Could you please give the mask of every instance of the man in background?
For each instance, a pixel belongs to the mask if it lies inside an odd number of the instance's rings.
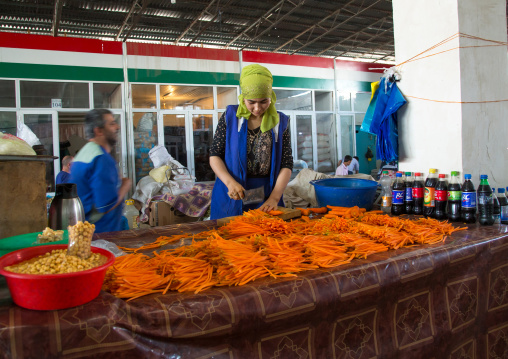
[[[133,183],[127,178],[120,179],[116,163],[110,153],[116,144],[119,127],[111,111],[104,109],[95,109],[88,112],[85,117],[85,134],[89,141],[77,154],[72,165],[71,174],[71,181],[77,185],[77,192],[83,204],[86,220],[96,225],[96,233],[122,230],[121,218],[124,198]]]
[[[352,158],[350,155],[346,155],[339,165],[336,171],[335,175],[348,175],[348,167],[350,164],[352,160]]]
[[[348,167],[348,173],[351,174],[358,174],[359,172],[359,159],[357,156],[353,156],[352,159],[352,160]]]
[[[62,161],[62,171],[57,175],[55,183],[58,184],[69,183],[70,177],[70,168],[73,158],[72,156],[65,156]]]

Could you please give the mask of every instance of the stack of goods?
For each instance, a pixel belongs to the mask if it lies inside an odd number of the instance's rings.
[[[141,178],[148,175],[150,171],[153,167],[149,154],[150,150],[156,145],[157,141],[157,137],[156,132],[152,131],[135,131],[134,134],[135,161],[136,174],[136,178]]]
[[[138,248],[119,248],[131,254],[117,258],[114,266],[109,269],[103,288],[118,297],[131,299],[155,293],[165,293],[169,290],[197,293],[214,286],[242,285],[261,277],[293,277],[306,270],[335,267],[349,263],[357,258],[366,258],[372,254],[405,247],[443,242],[448,235],[460,229],[448,223],[430,219],[409,220],[366,211],[356,207],[349,209],[334,207],[324,218],[315,219],[306,216],[290,222],[257,210],[247,212],[221,227],[194,235],[192,244],[174,249],[160,250],[152,257],[141,252],[150,252],[170,243],[175,243],[191,235],[180,234],[169,237],[161,236],[154,242]]]
[[[317,138],[317,145],[318,153],[317,151],[318,166],[317,171],[325,173],[326,172],[333,172],[335,169],[333,165],[332,160],[331,148],[328,134],[318,133]],[[298,144],[298,159],[304,160],[307,164],[309,168],[313,168],[313,157],[314,159],[312,135],[307,135],[303,137],[304,141]]]

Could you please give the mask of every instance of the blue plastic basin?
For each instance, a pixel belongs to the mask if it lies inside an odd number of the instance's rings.
[[[372,208],[375,197],[378,184],[376,181],[352,178],[329,178],[327,179],[315,180],[310,182],[314,187],[318,204],[321,207],[328,205],[349,207],[356,206],[369,210]]]

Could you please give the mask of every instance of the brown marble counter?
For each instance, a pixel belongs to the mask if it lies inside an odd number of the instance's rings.
[[[153,295],[126,302],[105,292],[88,304],[74,308],[56,311],[31,311],[13,305],[4,282],[0,279],[0,357],[15,358],[91,357],[96,358],[412,358],[507,358],[508,348],[508,226],[498,225],[487,227],[472,225],[469,230],[456,232],[443,244],[409,248],[372,255],[366,260],[356,260],[345,266],[302,273],[298,278],[276,280],[264,278],[241,287],[220,287],[197,294],[169,293],[165,295]],[[197,232],[213,227],[215,221],[102,234],[95,236],[126,246],[135,246],[152,241],[159,236],[183,232]]]

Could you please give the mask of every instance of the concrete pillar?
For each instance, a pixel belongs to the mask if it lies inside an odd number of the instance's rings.
[[[506,0],[392,0],[393,9],[396,62],[400,64],[458,33],[470,35],[485,39],[499,41],[501,45],[487,41],[458,37],[420,56],[419,60],[406,63],[400,67],[402,78],[398,85],[408,101],[405,107],[399,111],[399,166],[401,170],[428,172],[429,168],[437,168],[439,172],[449,174],[453,170],[472,174],[475,186],[479,185],[479,174],[488,174],[491,187],[508,186],[508,120],[508,102],[464,103],[459,102],[497,101],[508,99],[508,74]],[[483,45],[499,45],[487,47]]]

